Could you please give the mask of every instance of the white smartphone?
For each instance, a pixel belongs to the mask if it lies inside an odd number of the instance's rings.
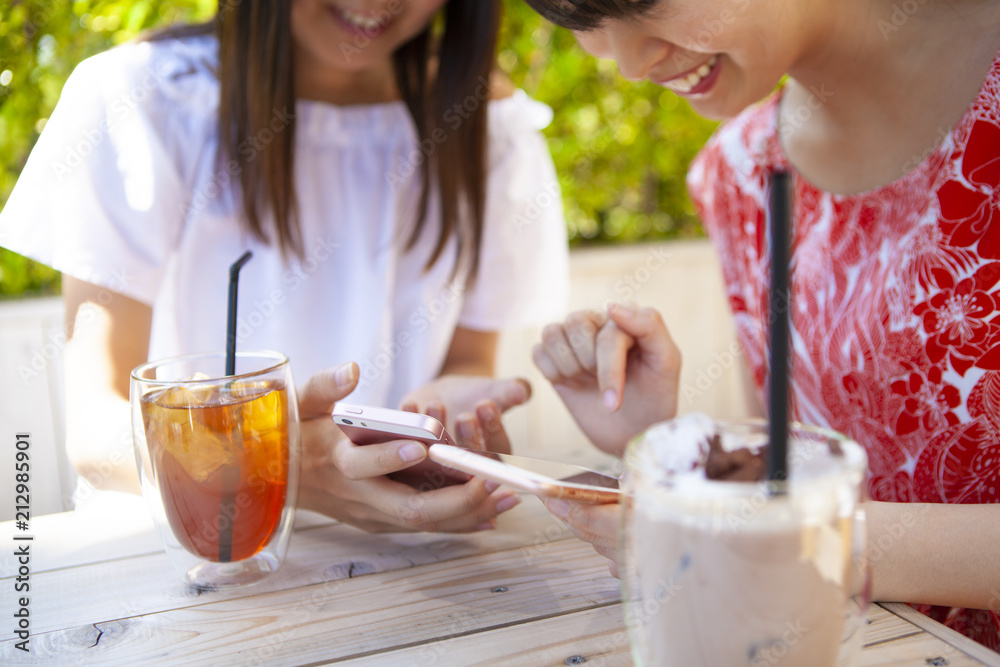
[[[339,402],[334,405],[332,413],[333,420],[352,442],[361,445],[373,444],[400,439],[415,440],[428,445],[439,443],[450,445],[456,444],[439,420],[426,415],[385,408],[362,406]]]
[[[428,458],[446,467],[516,488],[539,496],[596,503],[617,503],[621,493],[616,478],[573,465],[518,456],[480,451],[459,447],[439,421],[426,415],[391,409],[356,405],[338,402],[333,409],[332,418],[341,430],[355,443],[361,445],[379,443],[397,439],[415,440],[429,445]]]
[[[473,450],[444,444],[432,444],[428,450],[428,458],[442,465],[543,497],[601,504],[618,502],[621,495],[617,479],[579,466],[518,456]]]

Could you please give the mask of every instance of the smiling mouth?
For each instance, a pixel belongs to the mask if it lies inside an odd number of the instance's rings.
[[[392,17],[388,12],[382,12],[378,15],[346,9],[335,5],[327,5],[334,15],[345,27],[353,32],[362,33],[372,38],[378,35],[391,23]]]
[[[697,89],[712,72],[721,57],[717,54],[711,58],[700,66],[684,75],[680,76],[664,81],[658,81],[659,85],[666,87],[678,93],[687,94]]]

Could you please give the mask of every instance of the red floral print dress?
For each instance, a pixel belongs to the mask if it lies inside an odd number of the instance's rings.
[[[958,124],[931,154],[914,158],[915,168],[900,180],[863,194],[844,196],[823,192],[796,175],[794,189],[792,340],[793,346],[792,414],[798,421],[828,426],[855,438],[869,453],[869,496],[880,501],[947,503],[1000,503],[1000,53],[979,94]],[[777,138],[778,93],[721,127],[693,163],[688,180],[689,189],[718,252],[739,339],[758,387],[766,383],[766,320],[769,267],[765,220],[768,175],[776,169],[792,170]],[[992,648],[1000,651],[1000,612],[923,606],[918,609]]]

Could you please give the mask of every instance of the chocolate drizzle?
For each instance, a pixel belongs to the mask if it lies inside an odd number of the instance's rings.
[[[744,448],[728,451],[723,448],[720,435],[716,433],[707,439],[708,455],[705,464],[705,474],[707,479],[715,481],[749,482],[766,481],[767,477],[765,464],[768,448],[767,444],[757,448]],[[833,457],[842,457],[843,452],[838,441],[832,438],[825,438],[824,441]]]
[[[732,451],[727,451],[722,447],[721,438],[718,434],[714,434],[708,439],[709,451],[705,466],[705,474],[708,479],[718,481],[751,482],[762,481],[765,477],[764,458],[767,450],[766,446],[754,450],[747,448],[742,448]]]

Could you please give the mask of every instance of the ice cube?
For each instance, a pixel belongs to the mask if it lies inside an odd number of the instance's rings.
[[[194,391],[186,387],[171,387],[143,399],[143,409],[147,441],[151,451],[171,454],[185,470],[189,476],[198,481],[204,481],[222,466],[238,464],[238,453],[232,439],[232,429],[239,421],[240,405],[223,405],[218,403],[218,394],[214,387],[204,387]]]

